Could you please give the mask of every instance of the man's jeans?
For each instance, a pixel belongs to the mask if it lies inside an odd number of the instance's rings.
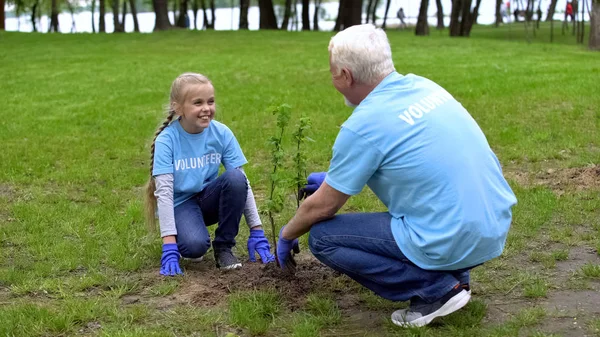
[[[247,196],[247,181],[243,172],[238,169],[232,169],[226,171],[196,195],[183,203],[175,207],[174,214],[177,233],[177,245],[182,256],[188,258],[197,258],[203,256],[211,246],[210,236],[206,226],[218,223],[213,242],[213,250],[229,249],[235,245],[235,239],[237,235]]]
[[[354,214],[343,214],[314,225],[310,230],[309,245],[312,252],[321,262],[338,271],[345,274],[382,297],[394,301],[405,301],[415,297],[419,297],[427,302],[431,303],[440,299],[458,284],[465,284],[469,282],[469,270],[453,271],[434,271],[421,269],[406,258],[399,248],[391,231],[391,216],[387,213],[356,213]]]

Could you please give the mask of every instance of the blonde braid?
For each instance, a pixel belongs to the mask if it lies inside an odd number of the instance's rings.
[[[155,181],[152,174],[153,170],[154,163],[155,141],[159,134],[172,122],[175,115],[175,111],[171,108],[165,120],[155,133],[152,143],[151,147],[150,166],[150,177],[146,185],[145,190],[145,215],[147,224],[150,230],[154,230],[156,227],[156,198],[154,194],[156,188]]]

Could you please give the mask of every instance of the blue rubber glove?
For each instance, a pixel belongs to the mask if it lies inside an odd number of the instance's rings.
[[[300,253],[298,239],[288,240],[282,237],[283,229],[285,226],[280,230],[279,239],[277,245],[277,256],[280,267],[284,270],[295,271],[296,265],[292,251],[296,254]]]
[[[162,275],[169,276],[182,275],[183,273],[180,268],[179,263],[180,254],[177,247],[177,243],[170,243],[168,244],[163,244],[163,251],[161,261],[161,265],[160,274]]]
[[[267,239],[266,238],[262,229],[258,229],[252,230],[251,228],[247,244],[249,258],[251,262],[256,262],[255,254],[256,252],[259,256],[263,264],[271,262],[275,260],[275,256],[270,253],[271,248]]]
[[[301,200],[313,194],[321,185],[325,179],[326,175],[326,172],[313,172],[308,176],[306,185],[298,191],[298,198]]]

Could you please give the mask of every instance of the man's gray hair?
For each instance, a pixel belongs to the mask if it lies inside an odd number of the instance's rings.
[[[350,70],[355,81],[360,84],[373,84],[385,77],[395,70],[392,59],[391,48],[385,32],[381,29],[377,28],[371,24],[364,24],[352,26],[338,33],[330,39],[329,48],[332,66],[340,71],[343,68]]]

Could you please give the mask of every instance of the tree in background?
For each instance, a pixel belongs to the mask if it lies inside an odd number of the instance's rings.
[[[558,0],[551,0],[551,2],[549,5],[546,18],[545,21],[548,22],[552,21],[554,16],[556,7]]]
[[[384,17],[383,21],[382,26],[381,28],[385,30],[386,28],[387,19],[389,11],[390,6],[391,4],[391,0],[387,0],[386,3],[386,5]]]
[[[106,7],[105,0],[99,0],[99,32],[101,33],[105,33],[106,31],[105,17],[106,11]]]
[[[477,20],[478,12],[481,2],[481,0],[476,0],[476,5],[471,12],[472,0],[453,0],[452,5],[450,27],[450,36],[460,36],[469,37],[472,26]]]
[[[5,0],[0,0],[0,30],[5,30]]]
[[[600,0],[591,0],[592,6],[590,12],[590,29],[589,44],[589,48],[593,50],[600,50]]]
[[[59,14],[57,0],[51,0],[51,8],[50,23],[49,32],[59,32],[59,28],[58,15]]]
[[[248,9],[250,4],[250,0],[240,0],[240,10],[239,29],[242,30],[247,30],[248,28]]]
[[[322,0],[314,0],[315,2],[315,8],[313,18],[313,30],[315,31],[319,31],[319,23],[318,25],[320,11],[321,9],[321,4]]]
[[[340,0],[338,15],[334,29],[336,31],[340,31],[351,26],[361,24],[363,3],[363,0]]]
[[[436,0],[437,12],[437,24],[436,29],[441,30],[442,30],[445,28],[444,19],[444,15],[443,8],[441,0]]]
[[[429,30],[427,14],[429,2],[429,0],[421,0],[421,3],[419,11],[418,18],[415,30],[415,35],[420,36],[424,36],[429,35]]]
[[[260,15],[259,22],[259,29],[278,29],[277,20],[275,14],[272,0],[258,0],[259,6]]]
[[[154,31],[167,30],[171,28],[171,24],[169,20],[168,13],[168,0],[153,0],[153,4],[155,15],[155,24]]]
[[[310,26],[309,9],[309,0],[302,0],[302,30],[310,30]]]

